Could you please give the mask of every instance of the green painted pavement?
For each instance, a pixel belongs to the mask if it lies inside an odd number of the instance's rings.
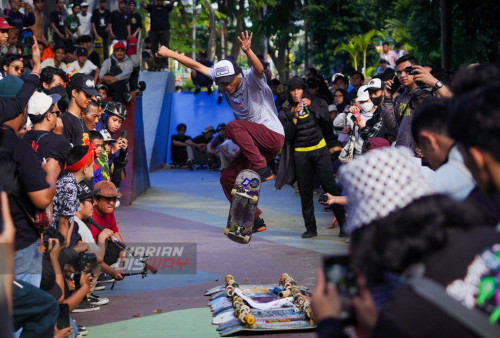
[[[154,315],[147,314],[147,317],[141,317],[88,328],[90,337],[101,337],[105,338],[114,337],[220,337],[216,330],[216,326],[211,324],[212,316],[211,310],[208,307],[204,308],[196,308],[176,311]]]

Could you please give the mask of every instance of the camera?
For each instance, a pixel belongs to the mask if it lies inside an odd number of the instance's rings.
[[[350,117],[353,122],[355,122],[357,120],[357,116],[353,114],[350,116]]]
[[[75,267],[76,270],[82,272],[86,269],[87,265],[93,266],[96,264],[97,260],[96,255],[93,253],[85,253],[80,255],[79,259],[76,266]]]
[[[413,75],[413,70],[415,69],[411,66],[406,67],[404,68],[405,72],[409,75]]]
[[[326,202],[328,199],[327,195],[325,194],[323,194],[319,196],[318,200],[321,204],[321,202]]]

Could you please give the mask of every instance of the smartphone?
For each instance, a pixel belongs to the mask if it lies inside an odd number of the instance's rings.
[[[21,41],[23,44],[30,45],[30,47],[33,43],[33,33],[31,29],[29,28],[24,28],[21,33]]]
[[[122,138],[127,139],[128,135],[128,130],[121,130],[120,134],[120,138]]]
[[[69,313],[69,308],[68,304],[59,304],[59,315],[57,321],[57,328],[60,330],[66,328],[70,326]]]
[[[392,86],[391,87],[390,92],[392,95],[396,93],[399,89],[401,86],[401,84],[398,77],[396,76],[394,76],[392,80],[393,80]]]
[[[354,322],[354,312],[350,303],[352,298],[358,294],[358,290],[356,280],[356,274],[351,263],[351,257],[348,255],[340,255],[336,256],[328,256],[323,259],[326,282],[335,284],[341,305],[340,319],[345,322],[352,323]]]

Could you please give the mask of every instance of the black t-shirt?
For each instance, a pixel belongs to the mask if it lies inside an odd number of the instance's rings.
[[[31,192],[40,191],[49,188],[49,184],[45,181],[45,174],[42,169],[39,159],[30,146],[19,138],[11,128],[3,125],[0,130],[1,136],[1,147],[10,153],[17,164],[17,169],[18,177],[15,189],[9,195],[9,201],[12,217],[16,228],[15,241],[15,250],[20,250],[25,248],[36,242],[39,237],[38,229],[35,229],[27,214],[28,212],[32,217],[36,215],[37,210],[26,193]]]
[[[142,18],[140,14],[136,12],[132,14],[129,14],[129,20],[128,24],[130,25],[130,31],[132,35],[137,29],[138,28],[142,28]]]
[[[193,143],[200,144],[207,144],[212,140],[213,136],[208,139],[202,134],[197,136],[193,139],[192,138]]]
[[[87,139],[89,137],[87,128],[84,123],[83,120],[75,116],[69,112],[65,112],[61,117],[64,126],[63,131],[63,136],[68,139],[69,142],[74,146],[79,146],[84,144],[84,138]]]
[[[101,67],[101,63],[99,54],[97,52],[93,51],[92,52],[88,57],[88,61],[89,60],[95,65],[99,68]]]
[[[55,281],[56,276],[51,262],[49,258],[43,257],[42,262],[42,273],[41,278],[40,289],[45,291],[51,295],[57,300],[62,296],[62,291],[58,284]]]
[[[171,160],[173,163],[182,164],[186,162],[187,160],[187,152],[186,147],[182,146],[177,146],[172,143],[171,146]],[[191,139],[191,137],[186,135],[180,136],[182,135],[172,135],[171,140],[174,141],[184,142]]]
[[[111,20],[112,28],[113,32],[118,40],[126,40],[128,35],[127,29],[128,21],[128,16],[127,12],[120,12],[116,10],[111,13]]]
[[[31,130],[21,137],[25,141],[33,148],[41,161],[44,158],[53,158],[59,162],[62,171],[68,155],[71,149],[71,146],[68,140],[64,136],[50,132],[38,130]]]
[[[107,9],[106,8],[102,14],[97,8],[93,13],[91,21],[94,23],[97,33],[102,37],[107,35],[106,29],[108,24],[111,22],[111,14],[109,10]]]
[[[147,11],[151,13],[151,30],[157,31],[170,29],[169,16],[172,10],[173,6],[169,5],[170,4],[164,6],[160,3],[159,5],[147,5]]]
[[[83,140],[89,138],[89,132],[85,124],[82,119],[80,119],[74,115],[69,112],[67,112],[61,115],[61,119],[64,125],[63,134],[73,146],[80,146],[84,144]]]
[[[50,22],[53,23],[60,33],[64,35],[65,33],[65,22],[64,24],[65,16],[63,12],[64,11],[60,11],[54,10],[50,15]]]

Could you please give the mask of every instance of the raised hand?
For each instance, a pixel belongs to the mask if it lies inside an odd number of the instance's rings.
[[[162,45],[156,54],[156,57],[161,58],[166,58],[171,57],[171,53],[172,51],[167,47]]]
[[[249,34],[247,30],[246,31],[241,33],[241,34],[242,35],[237,37],[239,42],[240,42],[240,46],[243,51],[246,52],[251,48],[251,41],[253,36],[253,32]]]

